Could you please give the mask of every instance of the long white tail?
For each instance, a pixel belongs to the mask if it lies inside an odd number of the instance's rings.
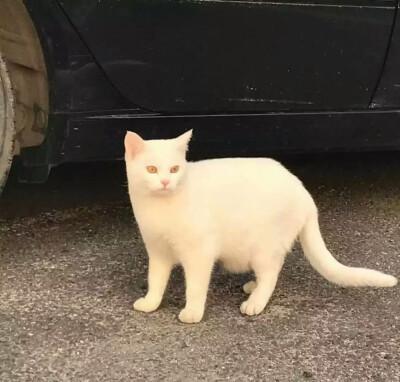
[[[328,250],[324,242],[319,228],[317,211],[309,217],[300,234],[300,240],[304,251],[307,258],[316,270],[329,281],[344,286],[363,286],[390,287],[397,285],[397,280],[394,276],[388,275],[378,271],[364,268],[349,267],[342,264],[336,260]]]

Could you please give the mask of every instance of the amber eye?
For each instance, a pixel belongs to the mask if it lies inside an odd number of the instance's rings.
[[[157,168],[154,166],[147,166],[147,171],[150,173],[157,173]]]
[[[177,173],[179,170],[179,166],[175,166],[171,168],[170,171],[172,173]]]

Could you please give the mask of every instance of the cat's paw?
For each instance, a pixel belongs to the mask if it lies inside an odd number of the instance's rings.
[[[243,291],[247,294],[251,294],[253,292],[257,285],[255,281],[251,281],[247,283],[243,286]]]
[[[241,313],[244,314],[251,316],[260,314],[263,310],[266,304],[249,301],[247,300],[242,303],[240,309]]]
[[[133,305],[134,309],[143,312],[150,312],[154,311],[158,308],[159,304],[160,303],[149,298],[143,297],[135,301]]]
[[[181,310],[180,314],[179,315],[179,319],[181,322],[188,323],[196,323],[200,322],[203,316],[203,312],[185,308],[186,309]]]

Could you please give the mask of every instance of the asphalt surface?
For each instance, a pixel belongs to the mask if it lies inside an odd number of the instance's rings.
[[[42,186],[18,185],[12,178],[0,200],[0,381],[324,381],[400,381],[400,288],[382,289],[341,288],[328,283],[312,269],[303,256],[298,246],[289,254],[275,292],[265,312],[256,318],[240,315],[239,307],[245,296],[240,288],[252,275],[230,275],[217,267],[209,292],[206,316],[200,325],[181,324],[176,317],[184,304],[184,285],[181,269],[175,270],[161,308],[152,314],[136,313],[132,307],[133,301],[145,293],[147,260],[127,197],[123,163],[65,166],[56,168],[47,184]],[[321,225],[328,246],[338,259],[347,264],[369,266],[400,277],[400,153],[386,154],[364,154],[286,158],[283,162],[302,179],[315,198],[321,213]]]

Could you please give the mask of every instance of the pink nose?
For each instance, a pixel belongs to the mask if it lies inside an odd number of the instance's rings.
[[[167,186],[167,185],[171,182],[167,179],[162,179],[161,182],[165,189]]]

